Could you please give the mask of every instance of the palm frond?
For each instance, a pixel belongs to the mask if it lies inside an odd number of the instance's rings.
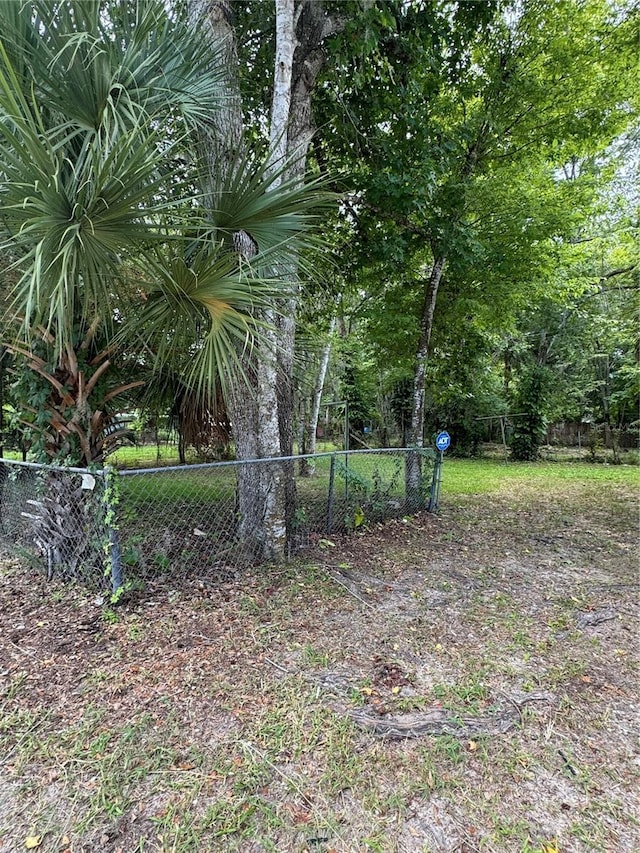
[[[0,72],[0,108],[4,107],[4,120],[0,120],[0,138],[5,146],[0,181],[2,209],[0,216],[0,248],[11,250],[23,274],[14,292],[13,307],[23,315],[25,328],[41,323],[48,328],[56,327],[62,344],[79,309],[86,317],[98,311],[109,314],[123,252],[134,250],[143,241],[149,242],[158,237],[161,213],[168,203],[162,200],[162,179],[157,170],[157,133],[148,121],[136,130],[137,145],[132,146],[129,138],[119,135],[113,138],[93,134],[86,136],[74,159],[56,143],[60,128],[54,128],[50,134],[42,133],[33,117],[16,110],[9,116],[10,99],[4,97],[7,89],[5,76]]]
[[[227,171],[224,180],[215,186],[212,216],[219,237],[229,244],[235,231],[244,230],[254,239],[261,255],[283,250],[290,242],[297,252],[306,245],[314,243],[313,228],[328,208],[335,205],[336,196],[324,190],[322,180],[301,184],[298,178],[287,178],[289,163],[284,163],[277,169],[273,169],[269,156],[261,160],[250,152],[239,154],[233,166]]]
[[[67,0],[26,0],[21,4],[0,3],[0,250],[10,254],[20,277],[13,295],[13,312],[22,318],[24,333],[38,325],[54,332],[55,345],[62,354],[78,317],[99,315],[109,322],[119,301],[123,270],[138,264],[148,296],[134,320],[122,329],[160,364],[179,364],[190,388],[207,393],[243,374],[243,360],[265,333],[264,310],[287,295],[287,271],[316,250],[319,242],[313,228],[333,198],[318,181],[304,187],[286,177],[288,163],[275,170],[270,160],[242,154],[219,180],[190,168],[174,169],[195,125],[206,121],[217,107],[218,75],[188,21],[170,14],[161,0]],[[241,259],[233,247],[241,231],[257,249],[249,261]],[[196,190],[196,186],[208,186],[211,198]]]
[[[165,4],[154,0],[119,0],[110,3],[85,0],[59,3],[52,0],[0,4],[0,36],[25,90],[33,89],[34,95],[55,124],[61,115],[87,130],[105,127],[122,131],[139,121],[141,113],[154,118],[174,110],[192,125],[205,120],[219,105],[219,72],[201,48],[201,41],[185,14],[170,15]]]
[[[162,103],[167,117],[181,96],[171,100],[172,79],[161,63],[186,76],[194,38],[185,39],[186,27],[180,31],[182,42],[166,40],[177,28],[160,3],[117,4],[109,9],[118,13],[111,18],[101,13],[99,2],[71,3],[18,3],[20,13],[10,4],[0,4],[0,70],[0,202],[0,250],[9,249],[22,276],[14,292],[13,309],[22,316],[25,331],[38,323],[57,330],[56,339],[62,347],[78,312],[88,316],[99,310],[109,318],[122,256],[154,241],[166,225],[166,210],[182,204],[190,186],[166,192],[167,176],[164,165],[182,145],[188,130],[174,127],[168,141],[166,127],[156,119]],[[144,85],[133,78],[147,65],[156,68],[155,75],[147,74]],[[203,110],[213,100],[199,97]],[[114,81],[127,80],[128,87]],[[181,227],[174,216],[173,227]]]
[[[199,395],[212,396],[218,383],[224,388],[244,375],[243,358],[260,338],[264,324],[256,317],[260,310],[271,304],[279,283],[254,277],[239,269],[235,255],[220,251],[220,247],[212,244],[202,249],[195,257],[185,260],[184,244],[170,243],[156,251],[155,258],[147,260],[144,270],[150,285],[143,307],[122,331],[123,339],[130,339],[134,326],[143,350],[151,354],[158,371],[170,363],[183,375],[186,386]]]

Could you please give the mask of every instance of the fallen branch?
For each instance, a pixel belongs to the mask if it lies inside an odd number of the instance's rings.
[[[373,605],[363,597],[357,589],[356,583],[344,575],[342,571],[334,567],[324,566],[324,568],[330,578],[341,586],[362,604],[371,609],[376,609]],[[345,576],[344,580],[340,578]],[[339,577],[336,575],[342,575]]]
[[[579,628],[591,627],[596,626],[607,621],[611,621],[616,619],[618,615],[617,611],[612,608],[602,608],[591,612],[582,612],[576,616],[576,621]]]
[[[398,715],[375,716],[362,709],[348,710],[347,714],[356,726],[383,738],[395,740],[422,737],[428,735],[435,736],[447,734],[462,739],[503,734],[509,731],[521,721],[521,709],[524,704],[535,701],[551,701],[551,694],[531,694],[519,700],[508,698],[512,707],[495,708],[495,712],[481,717],[471,716],[453,716],[450,711],[440,708],[436,708],[426,712],[415,712]]]
[[[557,751],[562,760],[564,765],[571,775],[575,777],[579,774],[571,764],[562,750],[558,749]]]

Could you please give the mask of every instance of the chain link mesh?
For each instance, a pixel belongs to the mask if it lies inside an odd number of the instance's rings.
[[[48,578],[58,577],[66,581],[80,581],[100,590],[112,586],[109,524],[105,485],[106,481],[103,472],[92,473],[83,469],[48,466],[2,460],[0,464],[0,542],[26,558],[36,558],[44,568]]]
[[[264,558],[256,544],[261,512],[266,511],[274,481],[286,486],[282,514],[287,517],[287,554],[302,552],[322,539],[342,535],[378,522],[433,506],[435,453],[430,450],[387,449],[375,451],[350,451],[295,457],[146,469],[94,472],[4,461],[0,464],[0,541],[37,558],[51,577],[82,581],[100,589],[185,575],[216,576],[231,574]],[[247,494],[265,502],[258,507],[247,505]]]

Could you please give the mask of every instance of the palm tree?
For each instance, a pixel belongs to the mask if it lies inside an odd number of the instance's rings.
[[[145,368],[177,372],[189,393],[212,403],[218,390],[241,380],[246,359],[265,330],[257,309],[276,304],[287,285],[268,274],[290,252],[304,248],[318,192],[296,186],[243,151],[223,176],[199,175],[193,144],[219,105],[219,75],[188,20],[159,0],[26,0],[22,3],[0,3],[0,255],[17,281],[10,296],[6,322],[12,350],[42,380],[48,415],[43,444],[53,453],[64,452],[73,462],[87,464],[101,458],[106,448],[99,435],[109,430],[114,393],[137,381]],[[111,387],[92,379],[99,369],[101,381],[121,355],[138,368]],[[105,346],[78,372],[87,330]],[[101,400],[88,400],[86,391],[102,388]]]
[[[77,324],[92,325],[96,319],[108,343],[141,349],[159,367],[170,361],[184,369],[186,385],[205,395],[242,372],[242,356],[261,333],[254,309],[273,302],[283,286],[263,273],[292,241],[302,239],[314,194],[283,183],[273,192],[277,177],[250,157],[240,158],[218,188],[214,216],[198,188],[201,184],[190,152],[195,134],[219,104],[217,74],[200,48],[190,23],[156,0],[68,0],[62,3],[35,0],[27,3],[0,4],[0,249],[18,277],[9,306],[21,350],[37,337],[51,342],[51,371],[55,371],[78,342]],[[131,299],[132,279],[139,283]]]

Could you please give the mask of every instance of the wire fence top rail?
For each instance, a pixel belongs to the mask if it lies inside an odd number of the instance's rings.
[[[177,471],[214,469],[218,468],[271,463],[296,462],[306,460],[314,460],[342,456],[398,454],[402,455],[419,452],[428,457],[435,453],[431,448],[421,447],[380,448],[348,450],[341,449],[313,454],[300,454],[288,456],[258,457],[259,458],[227,460],[207,463],[187,463],[175,465],[133,468],[117,468],[107,465],[104,470],[112,470],[121,476],[139,475]]]
[[[44,463],[9,459],[5,457],[0,457],[0,465],[14,466],[29,469],[34,469],[46,471],[53,471],[84,474],[90,474],[100,476],[112,469],[108,466],[92,468],[84,468],[64,465],[60,464]]]

